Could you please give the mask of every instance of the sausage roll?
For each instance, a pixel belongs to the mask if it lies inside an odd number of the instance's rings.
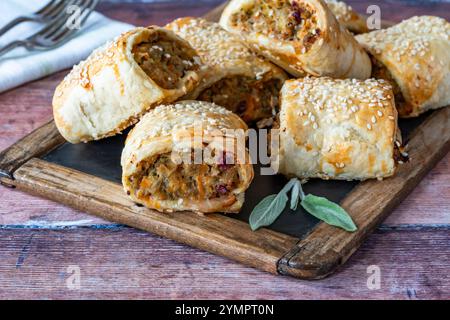
[[[200,81],[199,71],[201,67],[201,60],[194,49],[184,40],[180,38],[170,31],[159,27],[149,27],[147,28],[137,28],[123,34],[112,42],[94,51],[86,60],[75,67],[56,89],[53,100],[53,109],[55,122],[60,132],[66,140],[72,143],[85,142],[115,135],[136,122],[142,114],[156,105],[162,103],[171,102],[191,91]]]
[[[339,22],[346,28],[354,34],[358,34],[368,32],[367,24],[364,18],[363,18],[348,5],[342,1],[332,0],[325,0],[326,3]]]
[[[365,79],[370,77],[371,71],[371,63],[367,54],[348,31],[339,23],[323,0],[232,0],[225,10],[219,23],[227,30],[239,34],[254,48],[261,54],[283,68],[296,77],[302,77],[306,75],[321,76],[329,76],[335,78],[356,78]]]
[[[125,190],[134,201],[161,212],[182,211],[193,211],[206,213],[215,212],[238,212],[243,204],[245,191],[249,186],[253,178],[253,169],[245,145],[245,136],[246,124],[235,114],[224,108],[208,102],[190,101],[184,101],[171,105],[162,105],[147,113],[128,135],[122,155],[121,163],[123,171],[122,180]],[[239,132],[243,133],[243,148],[237,148]],[[244,154],[237,154],[239,149]],[[199,154],[204,157],[198,158]]]
[[[357,36],[357,40],[370,52],[373,62],[373,77],[387,80],[392,83],[394,90],[399,117],[414,117],[428,110],[450,105],[450,24],[445,20],[437,17],[421,16],[406,20],[399,24],[387,29],[374,31],[369,33]]]
[[[178,19],[166,26],[180,36],[189,42],[198,53],[206,65],[205,72],[201,84],[191,93],[183,98],[213,102],[235,112],[247,122],[252,122],[272,117],[278,109],[278,96],[283,83],[288,78],[283,70],[253,53],[244,45],[239,37],[226,31],[217,24],[201,19],[190,17]]]
[[[391,85],[383,80],[345,80],[326,78],[306,78],[296,80],[288,80],[283,87],[281,93],[281,109],[278,122],[280,134],[279,171],[288,176],[296,176],[302,178],[315,178],[345,180],[363,180],[371,178],[381,178],[393,176],[396,166],[396,159],[402,141],[397,124],[397,117]]]

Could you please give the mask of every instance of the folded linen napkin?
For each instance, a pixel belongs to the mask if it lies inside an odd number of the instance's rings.
[[[96,48],[123,32],[132,28],[132,25],[127,24],[112,20],[94,11],[76,34],[75,37],[68,42],[58,48],[46,51],[28,51],[24,48],[18,48],[0,57],[0,92],[13,88],[25,83],[45,76],[70,67],[84,59]],[[0,11],[2,15],[0,26],[1,27],[16,17],[34,12],[38,10],[46,4],[49,0],[37,0],[33,1],[25,0],[10,0],[6,1],[0,1]],[[16,27],[0,37],[0,48],[12,41],[24,39],[42,28],[42,24],[31,22],[25,22]]]

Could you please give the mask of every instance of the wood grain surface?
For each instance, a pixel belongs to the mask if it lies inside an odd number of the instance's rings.
[[[350,260],[348,264],[333,277],[319,282],[309,282],[276,277],[207,253],[152,235],[109,223],[59,204],[5,188],[0,189],[0,298],[177,298],[356,298],[450,298],[449,278],[448,274],[450,238],[450,158],[448,154],[424,179],[408,198],[403,202]],[[51,116],[51,99],[54,88],[66,72],[61,72],[0,95],[0,151],[48,121]],[[111,4],[104,0],[98,9],[108,16],[138,25],[163,24],[176,17],[188,15],[197,16],[208,12],[215,5],[151,4]],[[398,1],[376,1],[381,6],[384,19],[396,21],[418,14],[431,14],[450,19],[450,4],[431,3],[419,5],[408,5]],[[69,290],[65,285],[67,267],[72,264],[81,266],[82,285],[80,290]],[[380,290],[368,290],[366,284],[368,275],[366,270],[369,265],[379,265],[382,273],[382,285]],[[368,7],[369,1],[347,1],[362,13]]]
[[[23,298],[56,299],[60,298],[113,299],[198,299],[218,298],[223,299],[352,299],[359,298],[374,299],[395,298],[399,299],[450,298],[450,281],[448,273],[450,258],[447,251],[450,244],[448,230],[430,230],[377,231],[338,273],[327,279],[312,282],[271,275],[217,256],[179,244],[170,240],[125,227],[92,230],[84,228],[65,230],[36,230],[22,229],[2,230],[0,240],[1,255],[0,272],[0,297],[5,298]],[[367,268],[372,265],[379,266],[381,274],[380,290],[370,290],[367,286]],[[78,267],[80,272],[80,289],[69,289],[67,283],[74,267]]]
[[[204,250],[236,260],[244,264],[275,274],[277,270],[276,266],[279,259],[282,255],[295,245],[299,239],[265,229],[253,233],[247,223],[219,214],[210,214],[199,219],[198,214],[191,212],[162,214],[154,210],[149,210],[132,202],[123,190],[121,185],[114,183],[35,158],[22,165],[14,174],[15,185],[21,189],[93,214],[98,214],[108,220],[134,227],[173,239]]]

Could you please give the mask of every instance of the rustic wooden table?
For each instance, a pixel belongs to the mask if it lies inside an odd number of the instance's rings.
[[[228,299],[267,299],[396,298],[405,299],[450,298],[450,155],[447,155],[430,173],[404,202],[392,214],[340,271],[325,280],[310,282],[270,275],[217,256],[159,237],[123,226],[110,223],[55,203],[0,186],[0,298],[42,298],[46,299],[77,298],[119,298],[186,299],[205,298]],[[46,122],[51,116],[51,101],[53,90],[66,72],[61,72],[43,79],[23,86],[0,95],[0,149],[4,149],[23,136]],[[103,1],[98,10],[110,17],[138,25],[163,24],[179,16],[201,16],[222,1],[202,1],[186,0],[175,4],[141,4],[135,3],[119,4]],[[397,21],[414,15],[427,14],[442,16],[450,20],[450,3],[413,5],[398,1],[377,1],[382,10],[383,19]],[[380,289],[368,289],[368,266],[378,266],[381,273]],[[80,287],[67,285],[70,275],[79,268],[80,274]],[[349,1],[359,12],[364,12],[370,1]]]

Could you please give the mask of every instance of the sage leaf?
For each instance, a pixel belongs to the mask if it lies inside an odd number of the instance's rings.
[[[252,231],[255,231],[262,227],[271,225],[279,216],[283,211],[286,205],[288,198],[286,194],[280,194],[276,195],[271,195],[265,198],[255,207],[250,216],[249,222],[251,227]]]
[[[298,206],[298,204],[304,197],[303,190],[302,192],[301,182],[298,180],[296,180],[291,192],[291,199],[290,208],[291,210],[296,211]]]
[[[289,199],[287,194],[292,188],[297,180],[298,179],[291,179],[281,191],[276,195],[271,195],[264,198],[253,210],[250,216],[249,221],[251,229],[255,231],[262,227],[271,225],[280,215],[284,210]]]
[[[308,212],[317,218],[331,225],[338,227],[350,232],[353,232],[357,230],[357,228],[353,221],[347,212],[341,207],[335,203],[330,201],[326,198],[315,196],[310,194],[305,197],[301,203],[302,207]]]

